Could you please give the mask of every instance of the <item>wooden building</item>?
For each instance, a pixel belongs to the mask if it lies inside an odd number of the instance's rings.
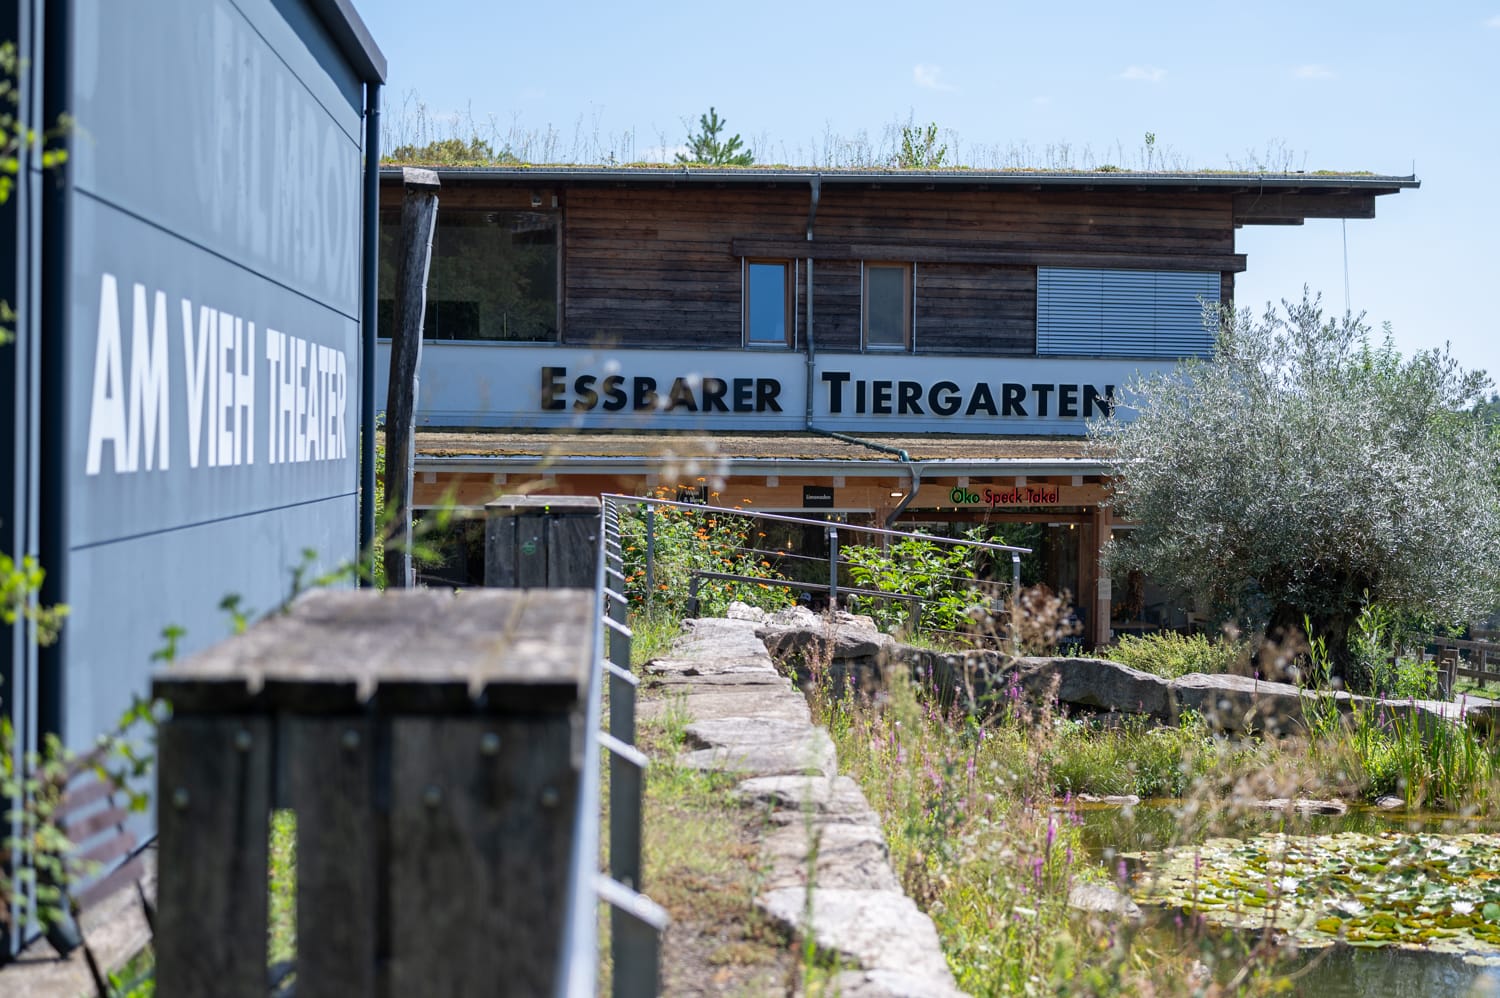
[[[1045,525],[1049,582],[1076,593],[1090,642],[1109,640],[1113,591],[1097,556],[1110,531],[1103,468],[1081,446],[1086,419],[1106,414],[1131,377],[1213,349],[1200,320],[1204,302],[1228,302],[1247,259],[1235,251],[1235,231],[1246,224],[1299,224],[1306,218],[1374,218],[1376,197],[1416,186],[1415,178],[1354,175],[629,168],[441,169],[440,209],[430,272],[417,416],[416,500],[419,507],[449,496],[470,507],[529,482],[562,493],[677,491],[767,511],[800,512],[881,523],[1010,522]],[[387,171],[383,185],[382,260],[392,260],[402,194],[399,171]],[[393,287],[392,264],[383,263],[382,288]]]

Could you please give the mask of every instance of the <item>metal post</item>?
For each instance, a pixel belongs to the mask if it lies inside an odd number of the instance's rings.
[[[830,524],[827,528],[827,536],[829,544],[829,610],[836,610],[838,606],[838,531],[836,525]]]
[[[655,590],[654,575],[655,521],[654,508],[648,505],[646,511],[646,552],[645,565],[646,603],[649,608]]]
[[[690,579],[690,589],[687,607],[687,616],[690,618],[696,618],[699,611],[699,593],[700,579],[695,573]]]

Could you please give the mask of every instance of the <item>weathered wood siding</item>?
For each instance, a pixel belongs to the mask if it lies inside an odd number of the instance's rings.
[[[914,302],[918,352],[1028,354],[1035,350],[1036,280],[1031,254],[1057,267],[1080,254],[1078,266],[1158,267],[1180,258],[1182,269],[1220,269],[1207,264],[1234,254],[1233,196],[1211,192],[912,191],[824,187],[815,222],[814,333],[819,352],[860,349],[860,261],[917,262]],[[562,214],[561,334],[564,343],[630,347],[734,349],[742,345],[742,263],[731,241],[757,241],[756,255],[795,260],[795,347],[805,344],[808,190],[803,187],[548,187],[535,190],[462,182],[444,186],[444,207],[529,209],[534,194],[549,211],[555,197]],[[1227,268],[1223,280],[1226,300],[1234,284]],[[1083,260],[1082,254],[1108,254],[1107,259]],[[385,201],[399,194],[386,185]]]
[[[1193,196],[1145,192],[973,192],[951,191],[909,192],[866,190],[825,189],[819,206],[815,235],[821,241],[942,243],[979,245],[1009,250],[1208,254],[1233,252],[1232,197],[1210,193]]]
[[[805,232],[808,198],[806,190],[787,188],[763,190],[637,189],[623,190],[578,189],[567,192],[564,219],[564,342],[647,347],[738,348],[741,344],[741,261],[730,254],[729,238],[744,231],[791,237]]]
[[[1036,345],[1036,268],[1020,266],[951,265],[919,264],[915,270],[915,349],[920,352],[937,351],[980,354],[1035,354]]]

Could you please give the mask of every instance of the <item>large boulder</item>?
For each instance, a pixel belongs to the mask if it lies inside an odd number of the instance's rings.
[[[1170,684],[1160,677],[1116,662],[1095,658],[1022,657],[1015,660],[1013,675],[1015,686],[1034,701],[1052,696],[1061,704],[1101,711],[1146,715],[1167,720],[1173,713]]]
[[[1291,684],[1260,680],[1250,676],[1194,673],[1179,677],[1170,684],[1176,708],[1196,711],[1213,730],[1235,733],[1263,732],[1274,735],[1290,735],[1305,729],[1304,698],[1333,697],[1335,709],[1347,711],[1350,699],[1347,694],[1314,694]]]

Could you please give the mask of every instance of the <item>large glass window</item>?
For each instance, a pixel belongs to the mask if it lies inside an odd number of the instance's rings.
[[[865,263],[864,268],[863,311],[864,344],[867,348],[882,349],[905,349],[910,347],[911,317],[911,267],[903,264]]]
[[[440,209],[433,240],[423,337],[442,340],[555,341],[558,337],[558,216],[557,212],[460,210]],[[390,337],[393,321],[397,256],[400,244],[400,212],[383,212],[381,218],[379,335]]]
[[[744,320],[746,343],[752,346],[790,346],[791,304],[789,273],[790,269],[787,261],[748,261],[746,265],[745,288],[745,316]]]

